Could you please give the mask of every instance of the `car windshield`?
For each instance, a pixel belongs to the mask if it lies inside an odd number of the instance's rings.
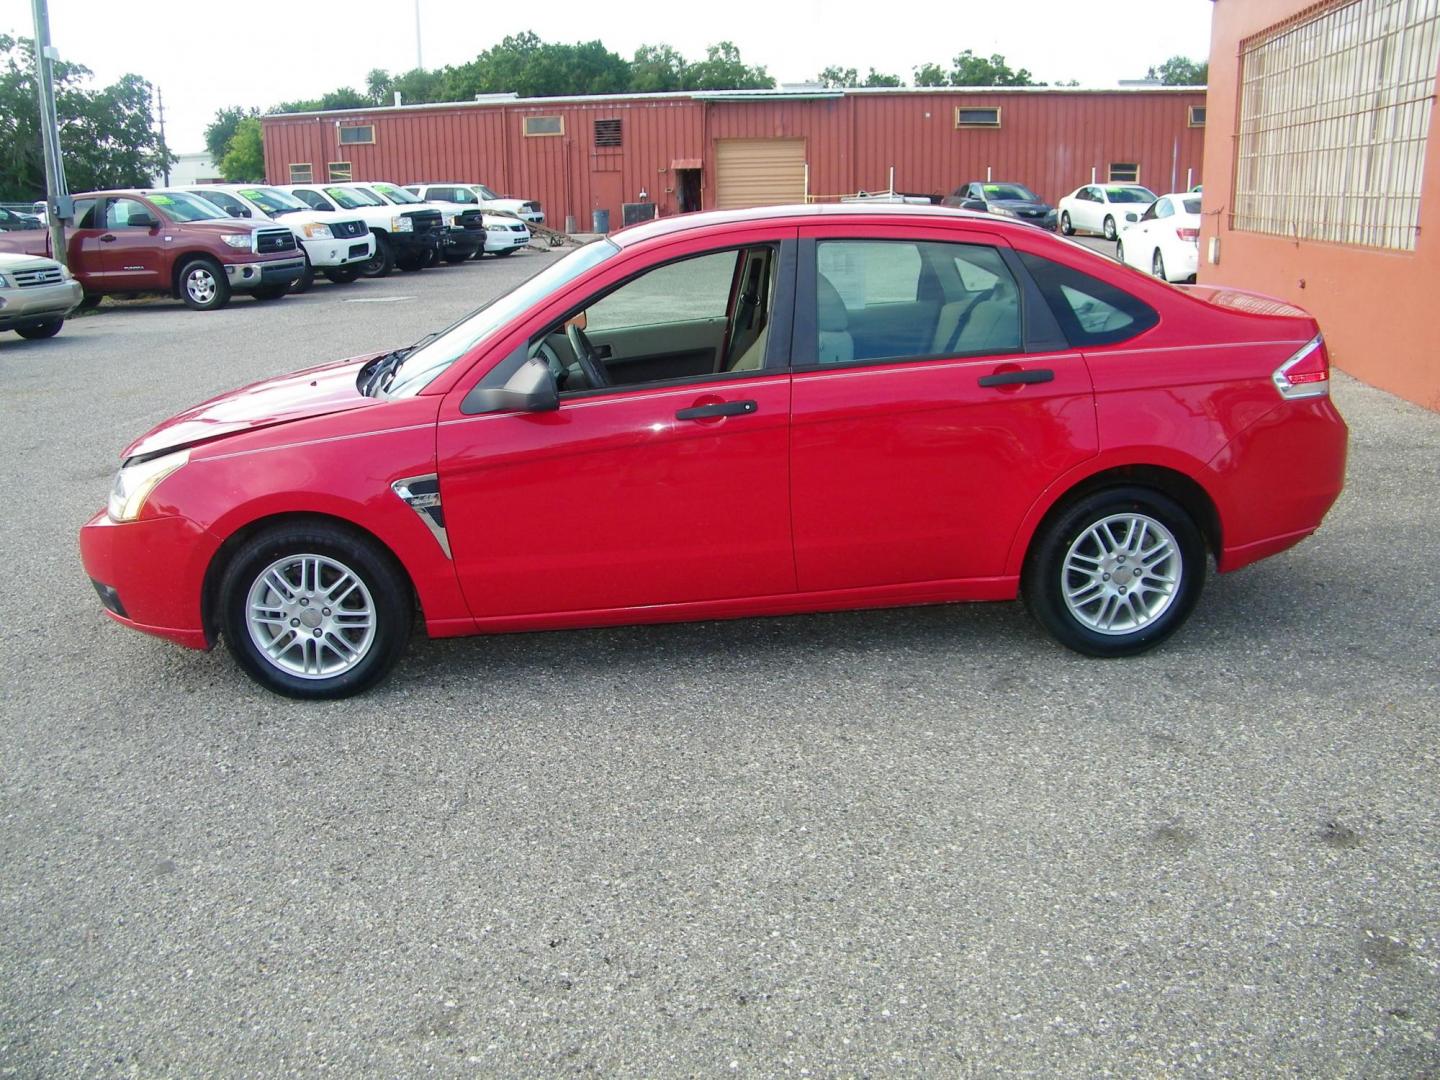
[[[382,183],[373,183],[369,187],[384,197],[398,204],[416,204],[424,201],[412,193],[394,185]]]
[[[180,192],[162,192],[149,195],[149,200],[173,221],[186,222],[221,219],[229,221],[230,215],[214,204],[198,196]]]
[[[1197,215],[1201,213],[1202,200],[1198,197],[1192,198],[1187,197],[1182,200],[1183,209],[1184,213],[1188,214]]]
[[[292,195],[271,187],[239,188],[239,195],[255,204],[268,213],[277,216],[291,212],[309,210],[308,206]]]
[[[452,364],[550,294],[564,287],[587,271],[619,253],[619,247],[609,240],[600,240],[584,246],[553,263],[506,293],[468,315],[407,356],[395,372],[387,387],[388,397],[408,397],[417,394]]]
[[[1104,189],[1109,203],[1154,203],[1158,197],[1146,188],[1135,186],[1111,186]]]
[[[1007,200],[1040,202],[1039,197],[1028,189],[1020,185],[1012,184],[996,184],[987,183],[982,186],[987,200]]]
[[[488,200],[495,200],[503,198],[485,185],[482,184],[470,185],[474,191],[482,198]]]
[[[355,209],[364,207],[385,206],[385,201],[372,193],[358,189],[349,189],[337,187],[326,187],[323,192],[338,205],[346,209]]]

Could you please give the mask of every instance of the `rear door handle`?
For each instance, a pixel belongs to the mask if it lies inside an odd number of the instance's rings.
[[[677,420],[697,420],[709,418],[742,415],[756,412],[759,404],[753,400],[738,400],[691,407],[678,410],[675,415]]]
[[[994,387],[1019,384],[1034,384],[1054,381],[1054,371],[1050,369],[1037,368],[1033,369],[1016,370],[993,373],[979,378],[978,383],[980,387]]]

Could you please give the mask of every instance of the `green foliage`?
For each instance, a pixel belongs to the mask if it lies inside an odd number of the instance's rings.
[[[938,64],[929,63],[914,68],[914,78],[916,87],[942,87],[948,85],[948,75]]]
[[[738,48],[731,42],[723,41],[708,48],[706,60],[688,65],[685,71],[685,90],[714,90],[767,89],[775,87],[775,81],[763,67],[749,67],[743,63]]]
[[[223,158],[240,122],[248,117],[259,116],[259,109],[237,107],[224,108],[217,110],[214,121],[205,128],[204,135],[207,151],[212,161],[219,163]]]
[[[915,85],[930,87],[959,86],[1037,86],[1027,69],[1012,69],[1001,54],[993,54],[988,58],[976,55],[972,50],[967,49],[954,57],[948,71],[938,64],[928,63],[914,69]]]
[[[229,182],[263,182],[265,178],[265,169],[261,122],[258,116],[249,116],[240,120],[223,156],[218,165],[221,175]]]
[[[1147,78],[1158,79],[1165,85],[1204,86],[1208,81],[1208,62],[1193,61],[1185,57],[1176,55],[1157,67],[1152,66],[1147,73]]]
[[[468,100],[479,94],[514,92],[524,97],[625,93],[630,89],[630,66],[622,57],[606,49],[599,40],[571,45],[545,42],[532,32],[505,37],[499,44],[481,53],[471,63],[444,70],[444,92],[446,100]]]
[[[74,191],[147,185],[173,158],[153,127],[150,84],[130,73],[98,91],[89,87],[91,72],[80,64],[56,62],[53,66],[62,158],[69,188]],[[33,41],[0,34],[0,199],[26,201],[44,196],[45,184]]]
[[[685,75],[688,63],[678,51],[667,45],[646,45],[639,48],[630,64],[630,91],[638,93],[669,92],[679,91],[685,89]]]
[[[841,68],[837,66],[826,67],[815,80],[830,89],[864,87],[898,87],[904,85],[899,76],[878,72],[873,66],[862,81],[856,68]]]

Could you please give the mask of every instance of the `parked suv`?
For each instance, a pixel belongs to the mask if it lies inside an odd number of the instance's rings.
[[[525,222],[508,213],[489,211],[482,214],[485,233],[483,247],[474,254],[477,259],[488,253],[498,256],[507,256],[528,245],[531,239],[530,227]],[[473,208],[477,205],[475,193],[466,187],[455,185],[430,185],[424,198],[432,205]],[[415,196],[417,184],[403,189]]]
[[[305,263],[290,228],[230,219],[214,220],[215,207],[182,192],[119,190],[76,195],[75,218],[67,239],[67,264],[85,290],[84,307],[98,304],[103,295],[125,295],[159,291],[177,297],[195,310],[214,310],[227,305],[233,292],[248,292],[262,300],[283,296],[304,271]],[[0,235],[0,249],[48,257],[52,254],[48,229]]]
[[[65,318],[83,299],[83,289],[67,269],[55,260],[34,255],[0,252],[0,331],[13,330],[23,338],[35,339],[53,337],[61,328]]]
[[[484,184],[444,183],[407,184],[405,188],[423,199],[474,205],[485,211],[512,215],[532,224],[544,224],[545,216],[539,202],[500,196]]]
[[[313,210],[293,196],[273,187],[254,185],[194,185],[180,189],[196,195],[215,205],[231,217],[278,222],[292,229],[306,259],[305,271],[290,289],[292,293],[304,293],[313,283],[317,267],[331,281],[342,284],[354,281],[359,275],[359,267],[374,256],[374,240],[364,222],[354,215]]]
[[[484,215],[477,209],[464,209],[454,205],[424,201],[396,185],[380,181],[370,181],[353,185],[370,192],[395,205],[431,209],[440,213],[445,227],[444,242],[438,254],[447,262],[457,263],[482,253],[485,237]]]
[[[433,262],[444,241],[444,224],[441,212],[425,207],[403,210],[377,195],[348,184],[330,183],[302,185],[280,185],[280,190],[292,195],[313,209],[358,216],[370,230],[375,242],[375,252],[372,258],[360,266],[360,273],[367,277],[385,277],[397,266],[406,270],[417,270]]]

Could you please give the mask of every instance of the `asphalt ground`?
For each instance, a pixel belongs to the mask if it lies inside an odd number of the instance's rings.
[[[388,682],[354,701],[304,705],[259,691],[224,654],[187,652],[106,621],[77,560],[76,529],[104,501],[121,446],[175,409],[260,376],[417,339],[553,257],[532,253],[471,263],[199,315],[169,301],[98,312],[43,343],[0,335],[0,474],[9,499],[0,520],[0,1077],[562,1076],[573,1075],[1436,1076],[1440,1071],[1440,568],[1440,417],[1339,376],[1334,394],[1353,428],[1348,489],[1319,534],[1292,551],[1209,584],[1190,623],[1163,649],[1126,662],[1083,659],[1048,641],[1016,603],[416,642]]]

